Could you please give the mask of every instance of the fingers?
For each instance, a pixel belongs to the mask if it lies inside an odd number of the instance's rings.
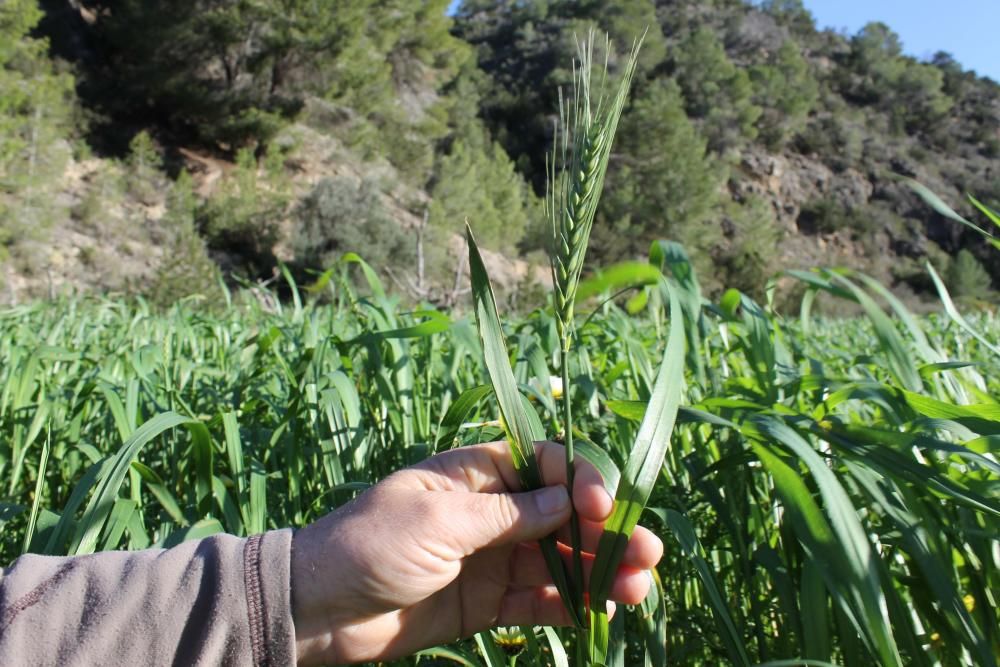
[[[657,536],[647,529],[637,525],[630,538],[623,561],[638,567],[646,568],[651,567],[657,563],[663,552],[663,543]],[[588,521],[584,519],[580,521],[581,535],[581,550],[591,554],[596,554],[604,529],[604,523]],[[557,539],[563,544],[571,544],[570,529],[568,525],[563,525],[557,532]]]
[[[449,555],[453,558],[462,558],[485,548],[537,540],[551,533],[568,520],[570,512],[568,494],[563,486],[552,486],[526,493],[499,493],[431,492],[435,506],[429,520],[435,520],[434,537],[437,542],[452,549]]]
[[[455,449],[434,456],[387,479],[385,483],[405,484],[411,488],[446,491],[468,491],[484,493],[497,493],[520,490],[520,482],[512,461],[509,446],[506,442],[494,442]],[[613,504],[605,489],[599,472],[585,460],[579,458],[575,461],[574,498],[576,508],[582,517],[594,521],[604,520],[610,513]],[[534,445],[543,481],[548,485],[566,484],[565,448],[561,444],[550,442],[539,442]]]
[[[503,626],[526,625],[541,625],[564,626],[572,625],[569,615],[563,604],[559,594],[555,587],[550,586],[509,591],[503,598],[497,620],[497,624]]]
[[[522,587],[535,587],[551,585],[552,581],[540,551],[526,545],[522,545],[517,548],[512,556],[510,577],[512,585]],[[631,605],[638,604],[645,598],[651,584],[651,579],[648,573],[649,566],[639,566],[623,562],[616,573],[609,596],[613,600]],[[589,582],[594,560],[592,556],[584,556],[583,563],[585,580]],[[568,561],[568,554],[564,554],[564,558]]]
[[[610,515],[613,507],[613,501],[605,489],[602,476],[593,465],[578,456],[574,462],[575,475],[574,482],[574,504],[581,517],[594,521],[602,521]],[[565,484],[567,480],[565,458],[565,448],[560,444],[549,442],[536,443],[536,452],[542,477],[546,484]]]
[[[520,490],[519,480],[510,457],[508,446],[504,441],[463,447],[438,454],[391,476],[382,483],[403,483],[412,488],[440,491],[460,491],[486,493],[499,493]]]
[[[531,625],[568,626],[573,624],[556,589],[552,586],[509,590],[503,599],[496,624],[502,626]],[[615,613],[615,603],[608,602],[607,608],[610,617]]]
[[[637,526],[629,540],[622,558],[622,564],[639,569],[650,569],[658,563],[663,553],[663,544],[659,537],[647,529],[641,526]],[[538,547],[532,544],[521,544],[514,553],[514,558],[523,559],[534,559],[538,561],[540,567],[544,569],[544,562],[541,557]],[[584,539],[583,551],[585,557],[593,558],[597,548],[588,548],[586,533]],[[566,559],[570,558],[572,552],[567,542],[561,542],[560,549]],[[534,581],[536,585],[544,582]],[[520,570],[514,570],[512,565],[512,573]],[[592,543],[596,546],[596,540]]]
[[[623,562],[637,568],[644,569],[651,569],[659,562],[663,555],[664,549],[662,540],[653,532],[641,526],[637,526],[633,532],[623,556]]]

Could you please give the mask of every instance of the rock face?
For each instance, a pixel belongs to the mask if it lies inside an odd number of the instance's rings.
[[[915,220],[908,231],[879,227],[875,220],[863,235],[856,229],[825,230],[821,216],[826,207],[841,216],[869,217],[861,211],[876,202],[878,191],[889,186],[851,167],[838,172],[822,162],[797,153],[770,154],[758,147],[751,147],[742,155],[735,177],[729,181],[734,199],[741,200],[749,196],[759,197],[770,203],[784,234],[781,244],[781,263],[790,268],[817,266],[848,265],[863,268],[881,279],[891,281],[890,267],[884,262],[872,262],[873,258],[886,252],[918,256],[924,253],[919,241],[923,239],[922,224]]]
[[[78,293],[141,293],[149,289],[170,248],[165,220],[167,184],[139,198],[122,186],[126,176],[121,165],[112,160],[92,158],[80,161],[68,160],[58,192],[59,214],[49,232],[23,244],[22,253],[29,260],[0,264],[0,305]],[[296,147],[285,164],[291,190],[285,218],[276,222],[279,232],[273,255],[282,262],[293,259],[288,242],[292,227],[290,214],[295,202],[326,178],[373,179],[384,185],[381,198],[385,211],[416,243],[421,217],[412,211],[425,209],[429,202],[426,192],[405,184],[387,162],[364,162],[331,135],[299,123],[288,128],[280,140]],[[204,199],[216,194],[235,169],[234,163],[196,149],[177,148],[183,167],[192,177],[195,195]],[[483,260],[498,290],[533,284],[550,285],[549,268],[482,249]],[[443,239],[443,261],[453,279],[419,297],[453,304],[468,288],[467,248],[464,236],[455,233]],[[398,267],[392,276],[406,292],[416,267]],[[223,252],[212,252],[213,258],[224,271],[237,261]]]
[[[870,201],[876,186],[863,174],[854,169],[849,169],[837,174],[823,163],[799,154],[769,154],[755,147],[743,153],[739,167],[740,177],[731,181],[734,193],[740,198],[750,195],[761,197],[770,202],[780,223],[790,233],[808,231],[800,229],[798,222],[803,206],[812,202],[826,199],[846,211],[856,210]]]
[[[21,250],[22,262],[5,262],[0,278],[3,288],[0,292],[0,303],[15,303],[33,298],[92,292],[134,292],[137,286],[147,285],[167,248],[163,247],[160,223],[166,211],[162,194],[156,193],[145,202],[112,196],[106,191],[119,188],[121,167],[107,160],[87,159],[81,161],[69,160],[57,196],[57,216],[51,229],[45,235],[23,242]]]

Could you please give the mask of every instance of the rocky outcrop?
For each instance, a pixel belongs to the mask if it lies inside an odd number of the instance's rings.
[[[0,291],[0,302],[15,303],[33,298],[92,292],[133,293],[151,279],[165,252],[160,226],[165,210],[162,194],[156,193],[147,203],[110,194],[111,188],[117,192],[122,176],[121,167],[112,161],[91,158],[83,160],[69,160],[56,196],[56,214],[52,228],[22,243],[19,252],[20,261],[4,263],[0,280],[4,288]]]
[[[4,263],[0,271],[0,304],[77,293],[142,293],[148,289],[168,251],[167,234],[162,225],[166,211],[165,190],[154,191],[145,199],[123,193],[124,168],[114,160],[92,158],[79,161],[69,159],[58,192],[60,214],[51,229],[20,248],[25,261]],[[387,214],[417,242],[422,210],[430,203],[426,192],[405,184],[386,161],[364,162],[332,134],[296,123],[275,141],[292,149],[285,165],[290,189],[288,215],[277,223],[280,236],[273,255],[281,261],[293,261],[288,239],[292,231],[291,207],[320,181],[329,178],[374,179],[383,186],[382,203]],[[196,195],[204,199],[216,194],[236,167],[231,161],[196,148],[176,148],[182,167],[191,174]],[[483,249],[482,255],[492,280],[500,291],[535,283],[549,285],[549,268]],[[451,299],[468,287],[467,248],[464,236],[456,233],[444,239],[445,262],[454,268],[447,285],[435,286],[426,295]],[[392,277],[405,291],[417,268],[398,266]],[[224,271],[239,260],[217,251],[212,256]],[[320,111],[333,112],[323,102]]]
[[[809,203],[826,199],[847,211],[855,210],[870,202],[875,191],[875,184],[863,174],[853,168],[837,173],[823,163],[795,153],[771,154],[755,147],[748,150],[742,155],[737,176],[730,182],[734,194],[739,200],[749,195],[760,197],[770,202],[782,227],[790,233],[803,231],[796,225],[802,208]]]

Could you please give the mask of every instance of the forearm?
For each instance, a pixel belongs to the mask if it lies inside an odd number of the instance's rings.
[[[182,544],[172,549],[103,553],[71,559],[26,555],[0,574],[0,664],[60,664],[145,665],[178,664],[288,665],[296,662],[289,587],[290,529],[244,539],[222,535]]]

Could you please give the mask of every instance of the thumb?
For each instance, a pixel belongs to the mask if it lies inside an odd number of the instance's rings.
[[[455,516],[452,525],[463,533],[459,538],[467,555],[484,548],[537,540],[551,533],[568,521],[570,514],[570,501],[566,488],[560,484],[522,493],[467,493],[463,507],[455,509],[461,512],[463,516]]]

